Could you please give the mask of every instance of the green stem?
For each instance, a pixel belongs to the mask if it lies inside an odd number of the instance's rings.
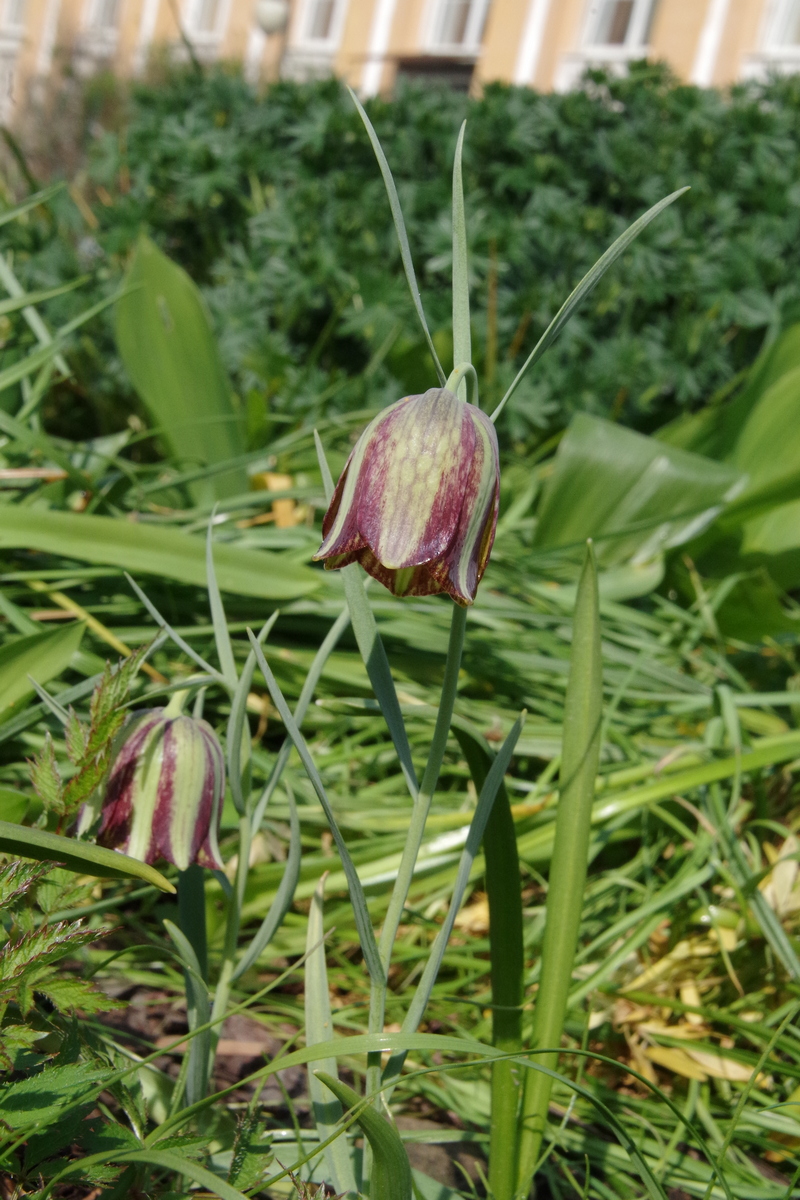
[[[453,609],[449,643],[440,703],[425,771],[413,807],[409,829],[378,945],[382,965],[387,976],[395,939],[407,898],[423,837],[432,798],[436,788],[447,743],[457,691],[466,624],[466,609],[454,604]],[[386,986],[373,983],[370,990],[369,1033],[382,1033],[385,1017]],[[380,1054],[368,1055],[367,1072],[367,1092],[380,1096],[381,1080]]]
[[[211,1017],[211,1022],[221,1022],[229,1001],[236,958],[241,916],[248,873],[251,841],[251,830],[250,817],[244,813],[239,819],[239,844],[236,875],[232,894],[228,903],[228,907],[223,954],[219,977],[215,991]],[[221,1030],[221,1023],[213,1027],[210,1061],[212,1069]]]
[[[469,402],[478,405],[478,379],[474,366],[468,362],[462,362],[456,366],[449,376],[445,385],[445,389],[457,395],[460,386],[464,379],[468,379],[469,397]]]
[[[596,569],[592,547],[588,546],[577,594],[564,718],[560,791],[546,908],[546,922],[542,953],[540,983],[534,1015],[532,1049],[552,1051],[536,1055],[536,1062],[551,1070],[556,1070],[578,938],[586,878],[592,807],[600,749],[602,709],[602,666]],[[540,1151],[548,1112],[552,1077],[533,1069],[526,1073],[520,1129],[517,1195],[528,1196]]]

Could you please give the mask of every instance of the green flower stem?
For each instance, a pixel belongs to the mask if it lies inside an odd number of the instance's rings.
[[[564,717],[560,789],[546,908],[546,923],[542,952],[540,984],[534,1014],[531,1048],[537,1051],[536,1062],[552,1071],[556,1068],[571,982],[585,889],[592,808],[600,750],[602,711],[602,666],[596,566],[592,549],[589,543],[577,592]],[[517,1196],[527,1197],[541,1148],[553,1077],[540,1071],[528,1071],[525,1081],[520,1132]]]
[[[454,604],[452,616],[449,643],[440,703],[424,775],[412,810],[411,819],[401,860],[378,944],[381,962],[387,975],[398,928],[407,898],[421,845],[432,798],[436,788],[448,739],[457,690],[465,634],[467,609]],[[370,995],[369,1033],[378,1033],[384,1030],[386,986],[372,985]],[[381,1055],[373,1055],[368,1063],[367,1091],[380,1094]]]
[[[232,984],[232,978],[237,955],[237,946],[240,924],[248,873],[251,842],[251,826],[250,817],[244,813],[239,819],[239,843],[236,874],[233,890],[228,906],[223,955],[218,982],[215,991],[211,1018],[211,1022],[221,1022],[229,1001]],[[210,1069],[212,1067],[221,1030],[221,1024],[217,1024],[213,1030],[210,1060]]]
[[[449,376],[445,385],[445,389],[457,395],[462,382],[467,378],[469,393],[469,402],[478,405],[478,379],[474,366],[468,362],[462,362],[456,366]]]

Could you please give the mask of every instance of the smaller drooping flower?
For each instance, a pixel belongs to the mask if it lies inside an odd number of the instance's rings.
[[[499,457],[495,429],[489,418],[474,405],[464,403],[446,389],[430,389],[425,394],[406,397],[381,412],[362,433],[346,464],[323,522],[323,543],[314,558],[324,560],[326,569],[338,569],[356,561],[395,595],[417,596],[447,593],[462,606],[472,604],[493,545],[499,504]]]
[[[225,777],[223,752],[215,733],[207,722],[159,708],[140,711],[132,716],[119,736],[121,743],[110,770],[103,799],[98,843],[150,864],[163,859],[184,870],[192,863],[218,869],[222,867],[218,845],[218,832]]]

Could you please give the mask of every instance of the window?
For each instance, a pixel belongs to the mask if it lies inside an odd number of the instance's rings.
[[[477,55],[480,49],[489,4],[489,0],[439,0],[434,9],[429,40],[429,47],[434,50]]]
[[[119,0],[96,0],[91,15],[91,28],[96,31],[116,31],[118,23]]]
[[[303,16],[302,25],[302,40],[307,43],[322,43],[330,45],[338,41],[338,34],[342,24],[344,15],[344,7],[343,0],[308,0]]]
[[[655,4],[653,0],[592,0],[589,10],[585,41],[587,45],[598,47],[618,47],[633,50],[647,46]]]
[[[192,26],[194,32],[210,34],[214,32],[216,28],[219,6],[219,0],[199,0],[194,8]]]
[[[776,18],[773,28],[771,42],[774,47],[800,47],[800,3],[795,0],[787,0],[776,13]]]
[[[3,25],[7,28],[18,28],[23,26],[25,16],[26,0],[6,0],[3,11]]]

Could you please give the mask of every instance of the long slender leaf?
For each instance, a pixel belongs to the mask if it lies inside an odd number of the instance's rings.
[[[519,1051],[522,1047],[522,1015],[524,956],[522,898],[515,826],[505,785],[501,784],[486,825],[483,842],[486,870],[486,887],[489,910],[492,1000],[492,1043],[503,1051]],[[495,1200],[511,1200],[516,1191],[516,1164],[517,1120],[520,1092],[518,1075],[511,1061],[501,1060],[492,1066],[489,1171],[490,1187]],[[485,741],[458,724],[453,730],[468,764],[476,788],[482,789],[495,757]]]
[[[300,822],[295,801],[291,790],[287,787],[290,823],[290,841],[283,876],[267,915],[233,971],[232,980],[236,980],[256,962],[277,931],[290,907],[293,899],[300,873],[302,843]],[[287,739],[288,745],[291,746],[291,740]]]
[[[417,795],[419,788],[408,739],[387,656],[365,591],[362,573],[357,564],[352,564],[341,571],[354,634],[371,683],[393,741],[408,788],[413,798]],[[333,492],[333,482],[320,438],[315,429],[314,434],[317,455],[326,491],[326,497],[329,502]]]
[[[460,128],[454,159],[452,193],[453,254],[452,283],[454,367],[464,363],[471,363],[472,356],[471,341],[467,237],[463,188],[462,159],[466,120]],[[467,385],[466,379],[459,387],[458,392],[462,399],[466,399]]]
[[[492,422],[496,420],[526,373],[551,345],[576,308],[609,268],[653,219],[685,192],[689,190],[688,186],[676,190],[653,206],[626,230],[601,257],[583,278],[564,303],[536,345],[491,416]]]
[[[307,1045],[318,1045],[333,1040],[333,1028],[324,944],[323,913],[325,874],[323,875],[313,895],[309,912],[306,943],[305,984],[305,1029]],[[309,1090],[315,1122],[320,1141],[327,1139],[343,1115],[339,1099],[331,1100],[325,1086],[318,1077],[316,1071],[308,1069]],[[342,1135],[325,1148],[326,1181],[332,1184],[337,1194],[355,1192],[356,1184],[346,1138]],[[338,1078],[336,1059],[332,1057],[319,1062],[319,1068],[329,1077]]]
[[[33,680],[42,685],[60,675],[69,665],[74,654],[78,649],[85,631],[85,625],[81,622],[72,622],[59,629],[34,633],[7,642],[0,649],[0,722],[3,718],[3,712],[34,690]]]
[[[540,983],[534,1014],[532,1046],[536,1051],[549,1050],[542,1060],[543,1064],[555,1069],[565,1016],[580,923],[587,870],[592,807],[601,743],[602,721],[602,664],[597,574],[591,543],[587,550],[577,594],[565,708],[560,779],[561,787],[549,881]],[[525,1195],[529,1191],[540,1149],[548,1111],[551,1083],[547,1076],[540,1073],[527,1076],[524,1092],[519,1147],[517,1188]]]
[[[505,774],[510,764],[525,718],[524,712],[513,725],[491,766],[480,793],[460,859],[447,915],[433,942],[422,976],[407,1010],[403,1023],[403,1032],[413,1032],[418,1026],[424,1014],[444,956],[450,936],[468,884],[473,863],[479,851],[488,819]],[[404,1056],[398,1055],[391,1058],[384,1071],[385,1079],[399,1074]]]
[[[218,658],[222,674],[232,689],[236,687],[238,677],[226,618],[217,580],[214,562],[213,525],[213,514],[208,526],[206,541],[206,566],[207,588]]]
[[[391,171],[376,132],[366,112],[352,89],[348,89],[364,125],[374,150],[384,182],[395,226],[403,264],[412,300],[442,387],[446,380],[446,375],[441,365],[430,334],[424,312],[399,199]]]
[[[370,1182],[370,1200],[412,1200],[412,1175],[407,1153],[396,1130],[375,1108],[364,1105],[356,1119],[372,1149],[373,1163]],[[315,1070],[316,1077],[343,1103],[352,1108],[361,1105],[361,1099],[355,1091],[325,1071],[324,1069]]]
[[[362,886],[348,849],[339,829],[322,781],[302,735],[297,726],[260,646],[250,630],[250,641],[274,703],[289,734],[317,795],[326,817],[340,856],[347,881],[363,955],[371,978],[375,981],[386,982]]]
[[[100,878],[139,878],[165,892],[173,893],[177,890],[161,873],[151,866],[118,852],[39,829],[16,825],[5,821],[0,821],[0,850],[21,857],[61,864],[71,871]]]
[[[154,575],[201,587],[206,585],[206,561],[204,540],[173,529],[102,516],[58,512],[11,505],[2,505],[0,524],[0,548],[33,549],[80,561],[118,567],[133,573]],[[220,588],[233,593],[270,599],[288,599],[309,593],[319,585],[319,575],[276,554],[223,544],[215,547],[215,562]]]
[[[190,1034],[209,1023],[211,1011],[209,995],[202,968],[192,945],[184,933],[166,918],[164,924],[184,967],[188,1022]],[[186,1074],[186,1095],[189,1105],[203,1099],[207,1091],[210,1065],[211,1033],[207,1028],[191,1037],[189,1048],[188,1068]]]

